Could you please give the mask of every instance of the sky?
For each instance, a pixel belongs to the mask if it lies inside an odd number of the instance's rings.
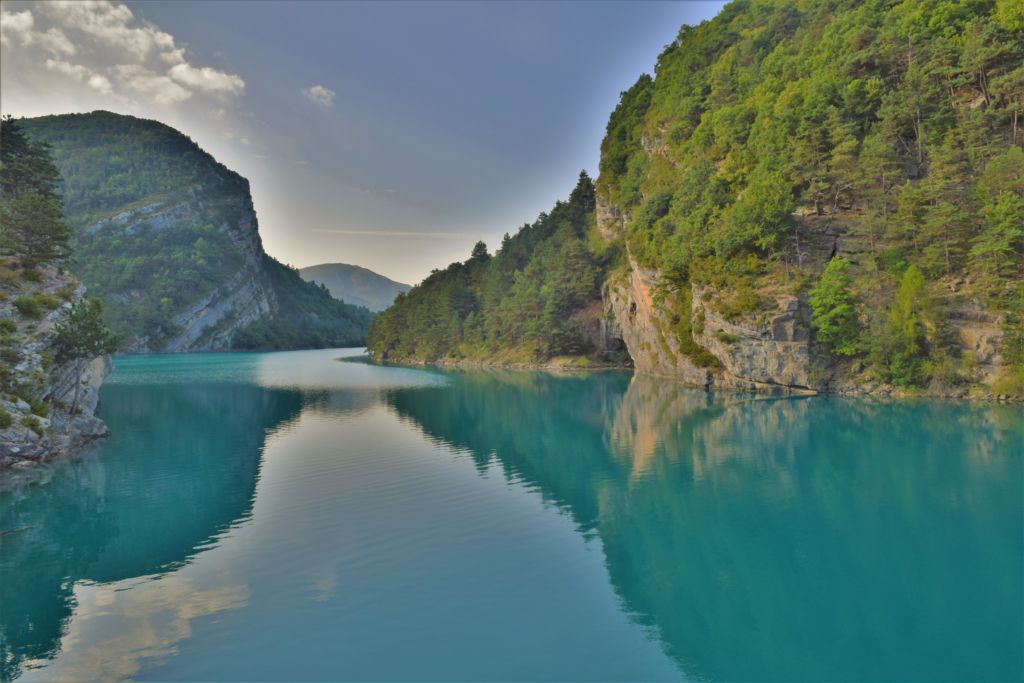
[[[0,5],[0,112],[17,116],[107,110],[159,120],[186,133],[221,162],[249,179],[265,249],[279,260],[300,267],[327,262],[355,263],[402,282],[416,283],[435,269],[466,258],[477,239],[495,249],[500,240],[568,196],[583,168],[596,178],[601,137],[620,93],[653,68],[657,56],[683,25],[711,18],[722,2],[295,2],[206,2],[183,0],[120,3],[97,0],[34,2],[1,0]]]

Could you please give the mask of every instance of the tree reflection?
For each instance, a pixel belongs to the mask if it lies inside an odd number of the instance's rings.
[[[114,435],[103,447],[103,458],[84,457],[55,467],[48,481],[0,491],[0,560],[0,663],[4,680],[15,676],[23,660],[46,658],[55,652],[73,607],[73,591],[76,581],[112,582],[132,577],[165,573],[186,562],[226,529],[248,517],[251,510],[265,435],[300,413],[304,398],[298,391],[268,390],[252,384],[111,384],[103,389],[103,412]]]
[[[1016,409],[921,402],[876,403],[833,399],[765,399],[742,394],[712,395],[654,379],[609,373],[583,378],[557,378],[543,373],[462,373],[451,386],[397,390],[388,394],[387,403],[433,438],[470,451],[481,467],[496,459],[508,476],[522,481],[567,510],[584,532],[600,535],[612,584],[637,620],[654,628],[665,648],[688,676],[712,679],[1014,679],[1022,677],[1024,623],[1021,414]]]

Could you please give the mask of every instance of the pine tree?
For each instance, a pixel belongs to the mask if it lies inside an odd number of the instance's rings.
[[[48,146],[30,141],[14,119],[7,115],[0,123],[0,248],[20,258],[24,266],[31,268],[37,265],[65,257],[68,252],[71,232],[64,218],[62,202],[57,192],[60,176],[49,154]]]
[[[855,305],[855,299],[850,289],[851,279],[848,273],[850,262],[839,256],[829,261],[817,285],[810,294],[810,301],[812,312],[812,323],[818,340],[831,346],[834,353],[843,356],[853,356],[860,352],[859,335],[860,327]]]

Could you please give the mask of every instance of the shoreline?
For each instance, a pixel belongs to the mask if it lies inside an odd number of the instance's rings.
[[[726,392],[798,397],[809,396],[852,398],[870,398],[878,400],[903,400],[922,399],[958,402],[1024,406],[1024,396],[975,392],[981,387],[974,385],[954,390],[939,391],[906,389],[874,382],[863,385],[848,380],[840,387],[835,389],[828,387],[822,389],[750,382],[747,388],[723,386],[693,384],[675,376],[636,369],[632,364],[603,363],[577,357],[560,357],[543,362],[528,363],[462,359],[444,359],[428,361],[420,359],[380,360],[366,354],[372,364],[383,366],[475,370],[564,371],[602,371],[613,370],[630,371],[636,374],[665,380],[684,386],[709,392]]]

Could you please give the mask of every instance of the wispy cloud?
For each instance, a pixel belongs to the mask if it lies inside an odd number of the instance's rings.
[[[337,94],[332,90],[322,85],[317,84],[308,88],[302,89],[301,93],[308,99],[320,105],[327,107],[332,107]]]
[[[469,236],[463,233],[426,231],[371,230],[373,229],[352,230],[342,229],[313,229],[312,232],[356,236],[366,236],[396,238],[419,238],[442,239],[465,239]]]

